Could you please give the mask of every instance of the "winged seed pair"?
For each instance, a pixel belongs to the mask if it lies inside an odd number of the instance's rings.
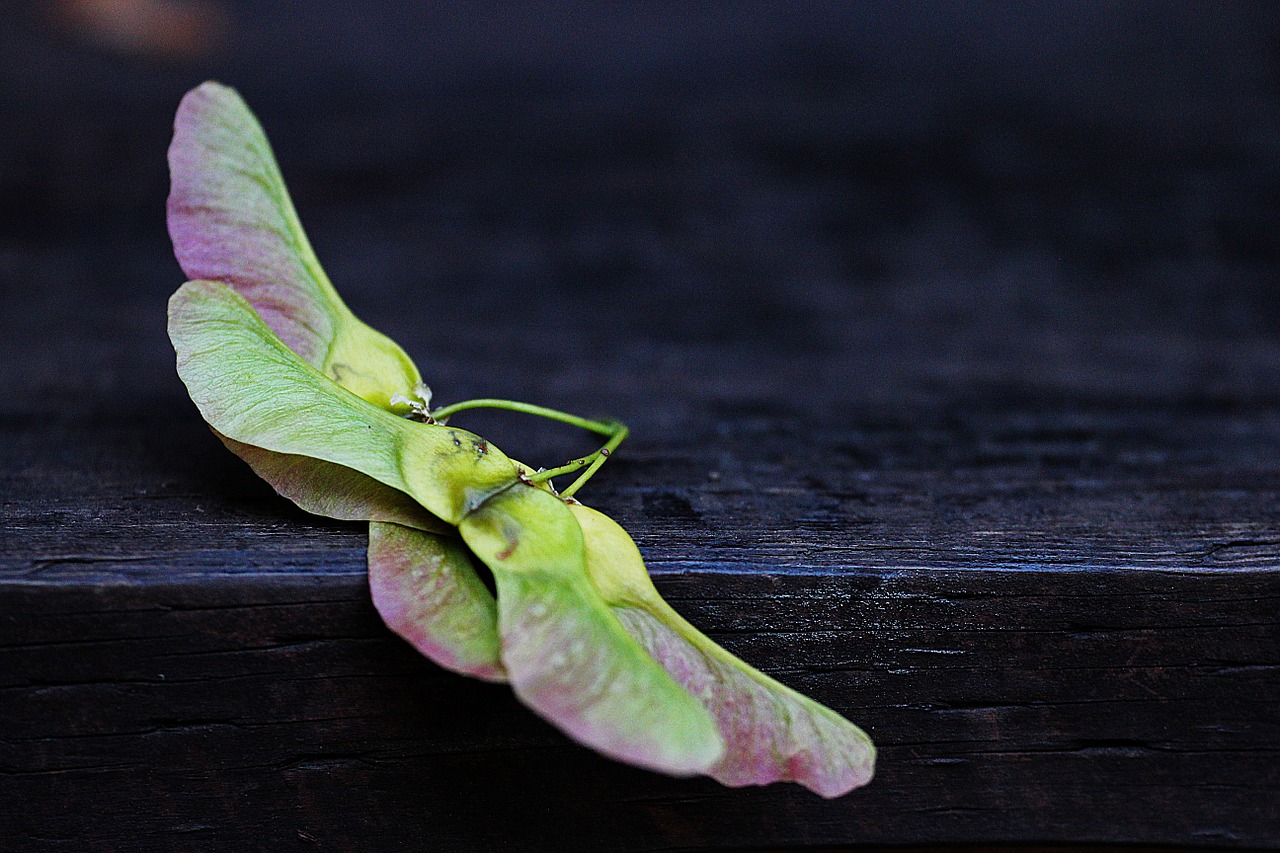
[[[731,787],[793,780],[826,797],[837,797],[871,780],[875,750],[866,734],[839,715],[741,662],[690,625],[660,597],[631,538],[615,521],[571,498],[627,436],[626,427],[507,400],[473,400],[434,409],[417,367],[397,344],[357,319],[339,297],[308,244],[263,130],[236,91],[210,81],[187,93],[179,108],[169,158],[172,182],[167,219],[176,254],[188,278],[169,302],[169,333],[177,354],[177,370],[202,415],[222,441],[286,498],[313,514],[369,522],[369,580],[374,603],[387,625],[438,665],[475,678],[509,682],[519,700],[573,738],[612,758],[673,775],[706,774]],[[598,452],[547,471],[524,466],[478,436],[449,424],[451,415],[485,405],[551,418],[596,432],[608,440]],[[576,472],[579,478],[559,494],[550,478]],[[491,573],[496,595],[483,582],[477,563]]]

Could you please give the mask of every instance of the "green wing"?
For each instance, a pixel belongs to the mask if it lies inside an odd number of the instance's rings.
[[[411,497],[430,513],[453,525],[490,495],[517,480],[514,464],[486,441],[461,429],[412,422],[381,409],[339,386],[306,363],[275,334],[242,296],[222,283],[197,281],[185,283],[169,301],[169,333],[177,354],[178,373],[206,421],[220,434],[238,442],[273,452],[306,456],[352,469]]]
[[[463,520],[459,528],[468,546],[492,571],[497,589],[498,625],[506,673],[516,694],[526,704],[575,739],[611,757],[674,775],[704,773],[718,761],[725,747],[707,711],[628,634],[591,585],[586,573],[584,535],[564,501],[538,488],[518,484],[493,497]]]

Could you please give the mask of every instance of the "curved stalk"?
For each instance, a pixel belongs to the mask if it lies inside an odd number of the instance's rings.
[[[599,450],[555,468],[542,470],[530,476],[532,482],[543,482],[558,476],[581,470],[580,476],[567,488],[560,493],[561,497],[569,498],[590,479],[629,434],[629,429],[619,421],[590,419],[532,404],[496,398],[480,398],[451,404],[430,412],[430,418],[437,423],[445,423],[450,416],[462,411],[481,408],[504,410],[546,418],[581,428],[597,434],[608,436],[608,440]]]

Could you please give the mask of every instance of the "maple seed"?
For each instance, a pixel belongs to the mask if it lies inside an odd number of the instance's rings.
[[[536,405],[492,398],[462,401],[431,410],[431,392],[404,350],[350,313],[313,255],[260,125],[233,89],[209,82],[188,93],[179,109],[170,156],[169,230],[187,281],[169,301],[169,332],[177,354],[177,370],[198,408],[223,441],[281,494],[316,515],[370,521],[369,578],[372,601],[390,628],[445,668],[485,680],[509,682],[517,697],[572,738],[613,758],[674,775],[706,774],[731,787],[795,780],[824,797],[839,796],[871,780],[876,752],[866,734],[840,715],[761,673],[712,642],[667,605],[652,585],[639,550],[621,526],[572,498],[629,435],[621,422],[588,419]],[[475,408],[501,409],[555,420],[605,437],[605,446],[581,459],[533,473],[475,434],[445,425],[451,416]],[[577,479],[558,494],[551,479],[572,472]],[[476,564],[488,567],[488,585]]]

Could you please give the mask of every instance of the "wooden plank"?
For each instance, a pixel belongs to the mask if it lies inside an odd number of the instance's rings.
[[[1274,846],[1278,819],[1275,704],[1280,678],[1274,656],[1280,586],[1275,572],[1206,573],[1122,572],[1100,582],[1093,572],[860,571],[823,578],[690,572],[659,578],[664,594],[727,646],[867,725],[882,747],[881,775],[869,789],[830,803],[789,787],[733,792],[703,780],[668,780],[608,762],[567,742],[520,707],[505,689],[443,674],[386,634],[369,605],[355,548],[342,574],[227,574],[219,582],[155,578],[84,584],[4,584],[5,639],[0,654],[6,722],[3,786],[7,803],[21,805],[6,821],[11,837],[45,839],[50,849],[93,846],[129,837],[142,849],[159,849],[174,837],[247,848],[284,843],[298,830],[338,847],[430,843],[433,849],[580,849],[605,844],[636,850],[809,843],[1072,840]],[[804,614],[803,625],[780,627],[769,613]],[[257,554],[225,553],[238,566]]]
[[[881,774],[871,788],[830,804],[788,787],[732,792],[702,780],[667,780],[604,761],[569,743],[519,706],[506,690],[442,674],[387,634],[368,605],[359,526],[321,523],[289,509],[260,486],[175,402],[174,411],[103,430],[68,426],[66,440],[35,442],[27,426],[6,436],[27,462],[24,500],[7,502],[0,659],[5,715],[3,794],[23,807],[8,820],[12,832],[68,849],[130,837],[157,850],[178,837],[220,846],[271,846],[303,833],[336,846],[430,843],[443,851],[509,846],[550,850],[604,844],[638,850],[766,844],[1092,841],[1261,846],[1280,844],[1276,765],[1280,578],[1272,544],[1258,537],[1274,515],[1275,478],[1235,476],[1217,459],[1215,481],[1232,480],[1231,515],[1203,513],[1219,499],[1190,466],[1172,481],[1114,468],[1070,489],[1085,464],[1063,464],[1065,485],[1048,475],[1044,457],[991,453],[993,437],[901,443],[907,433],[869,430],[854,437],[878,459],[895,443],[901,455],[869,482],[852,471],[831,473],[822,454],[777,464],[796,438],[784,425],[698,442],[673,454],[642,447],[599,484],[600,504],[636,529],[665,595],[728,648],[868,726],[882,748]],[[914,499],[920,478],[939,469],[943,452],[957,473],[931,479],[927,502]],[[1223,439],[1209,444],[1249,461],[1265,447]],[[838,514],[852,503],[863,522],[851,529]],[[137,486],[163,471],[168,485],[151,492]],[[707,447],[726,473],[706,476]],[[1225,423],[1204,417],[1200,434],[1210,436]],[[819,430],[805,433],[821,447],[836,441]],[[577,803],[566,829],[563,804]]]

